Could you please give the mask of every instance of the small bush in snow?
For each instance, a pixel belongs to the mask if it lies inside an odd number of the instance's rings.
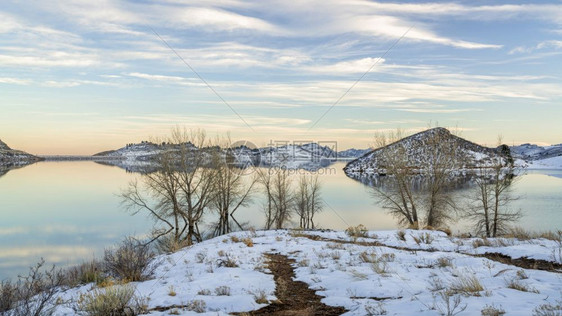
[[[551,303],[543,304],[537,307],[533,310],[533,316],[558,316],[562,315],[562,300],[560,300],[555,303]]]
[[[174,296],[178,295],[177,294],[172,284],[171,286],[170,284],[169,288],[168,295],[173,297]]]
[[[71,267],[65,270],[65,285],[72,287],[84,284],[93,283],[100,284],[105,278],[102,272],[103,268],[101,263],[95,260],[91,260],[93,261],[83,263],[77,266]]]
[[[431,277],[429,281],[429,285],[428,289],[432,292],[437,292],[445,289],[446,288],[444,283],[441,279],[436,276],[432,277]]]
[[[177,240],[172,234],[168,234],[160,237],[155,240],[155,246],[157,251],[162,254],[174,253],[190,245],[187,240]]]
[[[457,280],[451,284],[447,292],[451,294],[462,294],[468,296],[480,296],[480,292],[484,290],[483,286],[480,283],[478,279],[474,276],[460,276]]]
[[[509,288],[524,292],[540,293],[535,289],[531,287],[530,287],[519,280],[515,279],[510,279],[512,280],[506,280],[506,286]]]
[[[228,254],[227,254],[225,259],[219,259],[217,262],[217,266],[220,267],[234,268],[239,266],[237,262],[234,259],[230,258]]]
[[[103,266],[106,273],[111,276],[124,281],[134,282],[147,280],[155,269],[155,266],[150,267],[150,263],[153,257],[153,254],[150,250],[149,246],[143,244],[131,237],[127,237],[117,249],[113,250],[106,250],[104,256]]]
[[[484,239],[475,239],[472,244],[473,248],[477,248],[485,246],[489,247],[493,245],[492,244],[487,238],[482,238]]]
[[[527,279],[530,277],[526,274],[525,270],[521,269],[516,272],[517,278],[521,280]]]
[[[226,286],[220,286],[215,289],[215,294],[218,296],[230,296],[231,292],[231,291],[230,287]]]
[[[483,309],[481,311],[481,315],[484,316],[501,316],[505,314],[507,312],[501,308],[501,304],[499,307],[495,307],[494,305],[485,305]]]
[[[30,269],[28,275],[23,277],[19,277],[18,282],[4,281],[0,283],[0,315],[12,316],[29,315],[49,315],[53,313],[57,302],[54,297],[58,292],[59,287],[64,285],[65,278],[63,272],[56,270],[54,266],[50,270],[43,271],[44,261],[42,258],[41,261]]]
[[[437,266],[441,268],[449,267],[453,267],[452,259],[447,257],[441,257],[437,259]]]
[[[400,230],[396,232],[396,235],[398,239],[402,241],[406,241],[406,232],[404,230]]]
[[[268,304],[269,302],[267,298],[267,294],[265,290],[259,290],[255,291],[249,291],[248,293],[252,295],[253,296],[256,303],[259,304]]]
[[[242,243],[243,243],[248,247],[253,247],[254,244],[252,239],[248,237],[249,238],[246,238],[242,239]]]
[[[365,309],[366,315],[371,316],[382,315],[386,315],[387,313],[386,309],[384,308],[384,304],[381,302],[377,302],[377,304],[375,305],[367,304],[365,305]]]
[[[355,240],[360,237],[369,237],[368,235],[368,231],[366,227],[364,225],[360,224],[361,225],[348,227],[345,231],[347,235],[351,237]]]
[[[460,295],[454,295],[450,293],[446,292],[440,292],[441,303],[436,306],[437,310],[439,311],[440,315],[447,316],[454,316],[459,314],[463,312],[467,307],[467,305],[462,305],[462,299]]]
[[[326,246],[328,249],[332,249],[333,250],[338,249],[343,250],[345,248],[343,244],[341,243],[327,243]]]
[[[351,270],[350,272],[352,276],[356,279],[361,280],[366,280],[368,279],[368,275],[364,273],[360,272],[356,270]]]
[[[135,289],[134,287],[125,285],[126,286],[115,286],[103,289],[96,289],[89,293],[81,295],[78,300],[76,310],[90,316],[104,316],[108,315],[117,316],[131,316],[140,314],[146,312],[146,306],[143,301],[134,296]]]
[[[205,313],[206,311],[206,302],[202,300],[195,300],[188,302],[186,308],[188,311],[192,311],[198,313]]]
[[[197,294],[198,295],[207,296],[211,295],[211,291],[208,289],[202,289],[198,291]]]

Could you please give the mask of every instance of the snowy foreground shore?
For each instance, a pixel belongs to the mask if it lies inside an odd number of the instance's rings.
[[[452,238],[442,232],[409,230],[359,232],[355,237],[342,232],[279,231],[238,232],[208,240],[169,255],[159,255],[153,263],[158,263],[151,280],[134,283],[136,297],[145,298],[149,315],[227,315],[232,313],[268,315],[276,312],[283,315],[425,315],[501,315],[501,310],[507,315],[561,315],[541,313],[562,304],[561,241],[542,239],[522,240],[501,238],[484,240],[477,238]],[[72,315],[77,313],[70,307],[82,294],[100,290],[93,283],[58,293],[56,315]]]

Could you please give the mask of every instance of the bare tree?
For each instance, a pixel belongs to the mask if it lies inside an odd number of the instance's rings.
[[[189,245],[196,241],[202,241],[199,224],[204,213],[213,200],[215,192],[216,169],[210,167],[217,149],[210,146],[204,130],[190,130],[175,128],[169,138],[167,147],[158,158],[160,168],[155,172],[143,175],[140,183],[136,181],[130,183],[129,187],[121,193],[121,197],[124,205],[135,213],[146,212],[156,221],[160,228],[155,231],[153,240],[172,233],[174,243],[184,242]]]
[[[415,228],[419,228],[423,224],[433,227],[440,227],[453,217],[457,208],[452,192],[457,182],[455,171],[463,165],[464,155],[457,151],[458,143],[457,138],[451,136],[447,130],[440,128],[436,128],[426,131],[424,137],[412,138],[401,141],[403,137],[402,131],[379,133],[375,134],[375,152],[374,161],[377,171],[373,188],[373,194],[382,206],[398,219],[400,224]]]
[[[314,215],[322,210],[322,202],[320,194],[320,183],[317,175],[310,175],[302,174],[299,180],[298,187],[295,193],[294,200],[295,198],[294,204],[295,212],[299,217],[299,222],[300,228],[307,229],[315,229],[314,219]]]
[[[477,170],[474,181],[475,187],[472,193],[468,198],[469,204],[466,209],[466,216],[474,222],[475,228],[477,234],[483,234],[487,237],[495,237],[505,232],[509,224],[521,219],[521,214],[519,210],[514,210],[509,208],[509,204],[518,198],[512,195],[512,189],[513,185],[516,180],[515,176],[516,170],[508,145],[500,145],[498,148],[500,152],[501,156],[493,158],[488,166]],[[499,141],[501,144],[501,137]]]
[[[256,168],[257,178],[257,182],[262,188],[265,196],[264,211],[266,217],[264,226],[266,230],[273,228],[275,224],[275,218],[274,205],[273,198],[274,200],[273,189],[273,169],[265,168]]]
[[[275,228],[279,229],[283,228],[286,223],[291,217],[291,211],[294,200],[294,196],[291,187],[291,179],[289,176],[289,170],[286,168],[279,168],[277,169],[269,169],[274,171],[272,182],[272,196],[274,220]]]
[[[243,229],[241,224],[235,219],[234,214],[240,207],[247,206],[250,201],[251,193],[258,178],[249,174],[245,174],[245,172],[236,166],[227,163],[221,159],[215,163],[216,173],[215,193],[212,203],[212,208],[217,211],[219,217],[215,227],[214,234],[219,235],[228,233],[232,231],[230,218],[237,224],[238,228]],[[223,148],[230,148],[231,143],[228,137],[223,142]]]
[[[375,134],[374,143],[373,147],[378,151],[376,164],[379,171],[377,181],[372,187],[372,193],[376,200],[392,215],[397,218],[400,223],[404,225],[408,225],[413,228],[417,228],[419,223],[418,214],[418,205],[417,193],[413,185],[414,179],[410,170],[406,145],[402,143],[396,143],[403,137],[403,133],[400,129],[394,132],[380,133]],[[389,148],[390,143],[394,145]]]
[[[457,176],[454,172],[462,167],[466,158],[463,153],[457,152],[458,146],[456,139],[451,137],[444,129],[434,129],[432,137],[427,138],[427,147],[429,151],[429,160],[426,165],[421,168],[424,182],[423,191],[423,195],[425,199],[424,205],[426,209],[426,225],[430,227],[441,227],[448,221],[452,219],[454,214],[458,207],[451,193],[455,186]]]

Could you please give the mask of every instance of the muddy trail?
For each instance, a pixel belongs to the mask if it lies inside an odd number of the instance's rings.
[[[562,273],[562,264],[554,262],[524,257],[518,258],[514,258],[498,253],[473,254],[461,252],[457,252],[457,253],[473,257],[485,258],[494,261],[520,268],[529,269],[540,270],[557,273]],[[420,249],[404,247],[386,245],[382,243],[378,242],[349,241],[336,239],[326,238],[315,235],[300,234],[298,237],[303,237],[317,241],[324,241],[345,244],[354,244],[362,246],[385,247],[403,251],[418,252],[435,252],[440,250],[434,249]]]
[[[294,281],[295,274],[293,269],[294,259],[289,259],[287,256],[279,254],[266,254],[268,268],[272,272],[276,286],[275,295],[278,298],[269,305],[257,310],[246,313],[246,315],[277,315],[281,316],[296,315],[303,316],[324,315],[329,316],[334,315],[340,315],[348,311],[344,307],[335,307],[326,305],[321,302],[322,297],[317,295],[315,291],[309,288],[308,284],[300,281]]]

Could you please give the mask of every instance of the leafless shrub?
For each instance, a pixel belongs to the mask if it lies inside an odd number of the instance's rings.
[[[333,249],[331,250],[338,249],[343,250],[345,248],[343,244],[339,243],[335,243],[331,242],[332,243],[327,243],[326,246],[328,249]]]
[[[360,224],[361,225],[348,227],[345,231],[347,235],[351,237],[355,240],[358,240],[356,239],[362,237],[366,238],[370,236],[368,236],[368,231],[366,227],[364,225]]]
[[[521,269],[522,270],[518,270],[516,273],[517,278],[521,280],[528,279],[529,277],[525,271],[526,270]]]
[[[562,315],[562,300],[559,300],[555,303],[547,303],[536,307],[533,311],[533,316],[558,316]]]
[[[253,296],[256,303],[259,304],[268,304],[269,302],[267,298],[267,294],[265,290],[261,289],[262,290],[252,291],[247,292]]]
[[[242,243],[243,243],[248,247],[253,247],[254,244],[252,239],[248,237],[249,238],[246,238],[242,239]]]
[[[0,282],[0,315],[7,316],[11,316],[30,315],[34,316],[45,315],[51,315],[56,307],[55,296],[58,291],[60,286],[64,285],[64,273],[54,267],[50,269],[43,271],[44,261],[42,258],[35,266],[31,267],[27,276],[20,276],[17,282],[13,283],[9,281]]]
[[[127,237],[117,249],[113,250],[105,250],[103,265],[104,269],[107,274],[120,280],[133,282],[147,280],[151,275],[156,267],[155,265],[150,265],[153,255],[148,245],[143,244],[131,237]]]
[[[492,246],[492,244],[487,238],[484,238],[480,239],[475,239],[472,244],[473,248],[477,248],[485,246],[488,247]]]
[[[374,305],[368,304],[365,305],[365,309],[366,315],[370,316],[385,315],[387,314],[387,310],[385,309],[384,304],[383,302],[378,302]]]
[[[226,286],[220,286],[216,288],[215,289],[215,294],[218,296],[230,296],[231,292],[231,291],[230,287]]]
[[[364,273],[358,271],[354,269],[350,271],[351,275],[356,279],[360,280],[364,280],[368,279],[368,275]]]
[[[441,268],[449,267],[453,267],[452,258],[446,257],[441,257],[437,259],[437,266]]]
[[[432,292],[437,292],[445,289],[446,287],[444,283],[441,279],[436,276],[432,277],[431,277],[429,281],[429,285],[428,289]]]
[[[147,308],[144,299],[137,298],[134,294],[135,288],[131,286],[126,285],[122,286],[115,286],[103,289],[96,289],[89,293],[80,295],[77,303],[76,310],[90,316],[104,316],[108,315],[115,316],[135,316],[146,312]]]
[[[93,283],[99,284],[106,278],[103,273],[103,267],[101,262],[94,260],[72,267],[65,269],[65,284],[69,287],[73,287],[84,284]]]
[[[498,307],[493,306],[495,305],[485,305],[483,309],[481,311],[481,315],[484,316],[501,316],[505,314],[506,313],[505,310],[502,309],[501,305]]]
[[[197,294],[198,295],[207,296],[211,295],[211,291],[208,289],[202,289],[198,291]]]
[[[440,293],[439,297],[440,297],[442,302],[436,306],[437,310],[439,311],[440,315],[447,316],[454,316],[459,314],[464,311],[467,307],[467,305],[462,305],[462,299],[460,295],[455,295],[446,291]]]
[[[155,243],[155,247],[158,252],[162,254],[174,253],[190,245],[187,240],[177,240],[173,234],[166,234],[156,239]],[[152,234],[156,237],[158,235],[158,231]]]
[[[406,241],[406,234],[404,230],[400,230],[396,232],[396,235],[398,239],[402,241]]]
[[[480,296],[480,292],[484,290],[483,286],[475,276],[471,276],[461,275],[456,281],[451,284],[447,292],[449,292],[452,294],[462,294],[468,296]]]
[[[205,313],[206,311],[207,305],[206,307],[206,302],[202,300],[193,300],[187,303],[186,309],[189,311],[192,311],[198,313]]]
[[[516,279],[509,279],[511,280],[506,280],[506,286],[509,288],[524,292],[540,293],[539,292],[539,291]]]
[[[239,266],[238,263],[227,254],[225,259],[219,259],[217,262],[217,266],[220,267],[234,268]]]

